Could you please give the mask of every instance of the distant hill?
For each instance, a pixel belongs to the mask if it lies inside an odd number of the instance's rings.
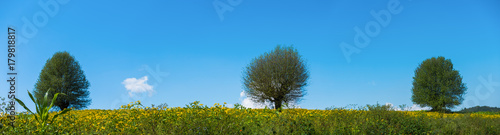
[[[500,112],[500,108],[496,107],[482,106],[474,106],[476,107],[466,108],[465,108],[459,111],[460,112],[464,113],[477,112]]]

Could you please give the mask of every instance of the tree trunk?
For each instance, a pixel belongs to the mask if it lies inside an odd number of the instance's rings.
[[[280,109],[282,106],[282,102],[280,99],[279,101],[275,101],[274,104],[275,104],[274,109]]]
[[[64,103],[61,105],[59,105],[60,112],[61,111],[68,108],[69,106],[69,104]]]

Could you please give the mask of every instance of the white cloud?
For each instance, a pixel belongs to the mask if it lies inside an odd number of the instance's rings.
[[[389,106],[393,109],[397,111],[401,111],[401,108],[397,107],[396,107],[391,103],[387,103],[384,105]]]
[[[130,97],[132,97],[137,94],[148,93],[148,95],[150,98],[155,91],[153,90],[153,86],[147,84],[148,77],[146,76],[143,77],[139,79],[135,78],[128,78],[123,81],[122,84],[124,84],[128,92]]]
[[[431,108],[429,107],[420,107],[419,105],[413,104],[412,106],[404,108],[405,111],[416,111],[427,110],[431,110]],[[399,106],[395,106],[391,103],[386,103],[386,105],[390,105],[391,107],[397,111],[401,111],[402,110]]]
[[[257,103],[253,101],[252,100],[250,97],[246,97],[246,95],[244,91],[243,90],[240,94],[240,100],[242,105],[247,108],[265,108],[266,106],[267,105],[263,105],[259,103]]]
[[[243,90],[240,94],[240,98],[244,97],[245,95],[244,91]]]
[[[415,103],[412,107],[411,106],[409,110],[412,111],[429,110],[431,110],[431,108],[429,107],[420,107],[419,105],[415,105]]]

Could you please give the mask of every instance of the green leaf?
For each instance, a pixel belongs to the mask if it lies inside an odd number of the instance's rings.
[[[28,89],[27,91],[31,99],[35,104],[36,102],[32,95],[29,91]]]
[[[48,103],[47,104],[48,100],[48,97],[49,91],[52,89],[48,88],[50,89],[46,91],[48,92],[46,92],[42,102],[43,104],[42,103],[42,108],[46,108]]]
[[[47,109],[50,110],[51,109],[53,105],[56,100],[59,93],[56,93],[54,96],[50,105]]]
[[[35,104],[37,114],[39,114],[41,110],[40,111],[39,104],[38,100],[35,100],[33,97],[33,96],[29,91],[28,89],[27,91],[30,97]],[[31,113],[33,113],[32,111]]]
[[[37,116],[36,114],[34,115],[36,120],[39,121],[40,121]]]
[[[20,100],[16,98],[13,98],[22,106],[29,112],[33,114],[33,112],[26,107],[24,103]]]
[[[45,123],[48,119],[49,115],[49,111],[47,107],[48,100],[48,96],[49,92],[51,89],[50,87],[49,90],[47,90],[43,99],[41,102],[42,102],[42,105],[38,105],[42,107],[40,107],[40,112],[39,114],[43,123]]]

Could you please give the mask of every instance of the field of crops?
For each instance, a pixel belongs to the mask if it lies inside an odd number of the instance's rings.
[[[210,107],[195,102],[183,108],[153,108],[137,106],[138,102],[113,110],[82,110],[72,111],[56,119],[45,131],[41,131],[40,126],[34,119],[33,115],[23,114],[18,114],[15,128],[3,127],[0,134],[38,134],[42,133],[53,134],[150,134],[500,134],[500,114],[475,113],[463,114],[446,114],[430,112],[396,111],[378,111],[356,110],[319,110],[297,109],[284,109],[280,112],[270,109],[262,109],[228,108],[224,105],[216,104]],[[3,125],[7,125],[9,121],[6,116],[2,115],[1,120]]]

